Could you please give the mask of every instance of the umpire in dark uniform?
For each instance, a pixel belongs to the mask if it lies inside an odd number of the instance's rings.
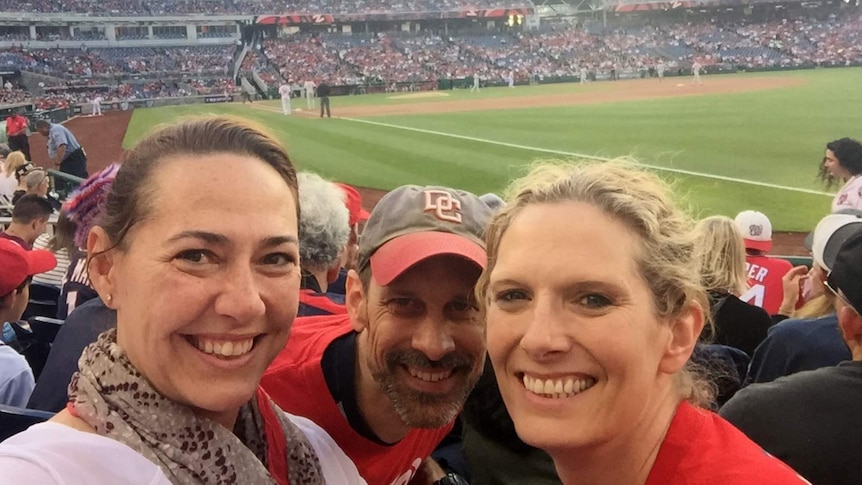
[[[55,166],[62,172],[82,178],[87,178],[88,174],[86,165],[87,159],[83,148],[70,131],[62,125],[51,123],[45,120],[39,120],[36,124],[36,130],[41,134],[47,138],[47,149],[49,158],[53,161]]]
[[[327,117],[331,117],[330,108],[330,102],[329,98],[331,90],[330,86],[326,82],[321,82],[317,89],[317,94],[321,101],[320,106],[320,117],[322,118],[324,115],[324,109]]]

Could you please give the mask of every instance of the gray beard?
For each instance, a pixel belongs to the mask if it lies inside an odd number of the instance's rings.
[[[373,378],[383,392],[387,396],[396,412],[405,424],[410,428],[431,429],[439,428],[453,421],[458,414],[472,389],[478,380],[480,374],[470,375],[474,365],[473,359],[463,354],[448,354],[438,362],[430,361],[417,350],[387,354],[385,368],[376,368],[373,363],[369,362]],[[401,365],[413,365],[430,368],[455,368],[451,379],[464,379],[463,384],[458,385],[451,391],[444,394],[428,393],[411,388],[399,378],[397,370]]]

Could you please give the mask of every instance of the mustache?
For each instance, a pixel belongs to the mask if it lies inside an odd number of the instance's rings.
[[[459,352],[451,352],[446,354],[439,360],[432,360],[419,350],[412,350],[394,351],[387,355],[386,360],[389,367],[393,368],[398,365],[403,365],[409,367],[415,367],[435,369],[452,369],[462,367],[472,367],[475,362],[475,358],[467,354]]]

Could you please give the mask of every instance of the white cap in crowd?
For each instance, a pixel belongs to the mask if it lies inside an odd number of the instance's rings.
[[[847,211],[843,213],[837,213],[828,215],[821,220],[816,227],[810,239],[811,245],[812,257],[816,263],[828,272],[832,269],[835,259],[842,244],[854,234],[862,229],[862,212],[856,211]]]
[[[744,240],[746,249],[751,249],[763,251],[769,251],[772,246],[772,227],[769,218],[764,214],[760,212],[751,210],[747,210],[739,213],[735,218],[735,222]]]

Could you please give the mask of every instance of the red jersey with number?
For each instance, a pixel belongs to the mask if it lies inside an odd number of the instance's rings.
[[[741,485],[746,484],[769,485],[812,485],[784,463],[770,455],[731,424],[714,413],[696,408],[684,401],[678,408],[645,485]]]
[[[452,428],[453,423],[437,429],[413,429],[400,442],[390,445],[384,445],[366,438],[353,429],[328,390],[321,363],[324,352],[333,341],[353,331],[349,317],[345,315],[297,318],[292,326],[287,345],[264,374],[261,385],[279,407],[289,413],[309,418],[328,433],[355,464],[361,476],[371,485],[407,485],[415,474],[423,460],[427,458]]]
[[[746,269],[748,278],[749,290],[740,296],[740,300],[753,305],[761,307],[771,315],[777,314],[783,298],[783,290],[782,277],[793,267],[791,263],[783,259],[764,256],[746,255]]]

